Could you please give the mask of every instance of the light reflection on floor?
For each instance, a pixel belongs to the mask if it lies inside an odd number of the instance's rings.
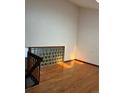
[[[74,61],[72,61],[68,63],[61,62],[57,63],[59,65],[65,68],[71,68],[75,65],[77,64],[80,65],[84,64],[84,63],[73,60]]]

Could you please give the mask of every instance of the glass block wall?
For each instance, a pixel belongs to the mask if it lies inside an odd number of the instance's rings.
[[[59,46],[57,47],[33,47],[31,48],[31,52],[41,57],[43,57],[43,62],[41,62],[41,66],[47,65],[54,64],[58,62],[63,62],[64,60],[64,48],[65,50],[64,46]]]

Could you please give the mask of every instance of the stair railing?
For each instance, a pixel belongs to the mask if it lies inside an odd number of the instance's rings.
[[[28,67],[26,77],[25,75],[26,78],[31,77],[31,78],[34,82],[34,85],[32,86],[39,84],[40,80],[40,64],[43,60],[44,59],[34,54],[29,51],[28,54]]]

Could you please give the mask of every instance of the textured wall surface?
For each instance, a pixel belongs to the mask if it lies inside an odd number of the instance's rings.
[[[40,48],[31,48],[31,52],[41,57],[43,57],[43,62],[41,62],[41,66],[52,64],[54,64],[58,62],[62,62],[64,59],[64,47],[44,47]]]

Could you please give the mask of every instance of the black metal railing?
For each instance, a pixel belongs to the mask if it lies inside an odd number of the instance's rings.
[[[28,59],[27,63],[28,61],[28,66],[27,71],[25,77],[26,81],[27,79],[26,84],[26,88],[29,86],[33,86],[39,84],[40,80],[40,64],[43,60],[44,59],[30,52],[28,52]],[[29,78],[34,82],[31,84],[31,85],[27,83],[27,82]]]

